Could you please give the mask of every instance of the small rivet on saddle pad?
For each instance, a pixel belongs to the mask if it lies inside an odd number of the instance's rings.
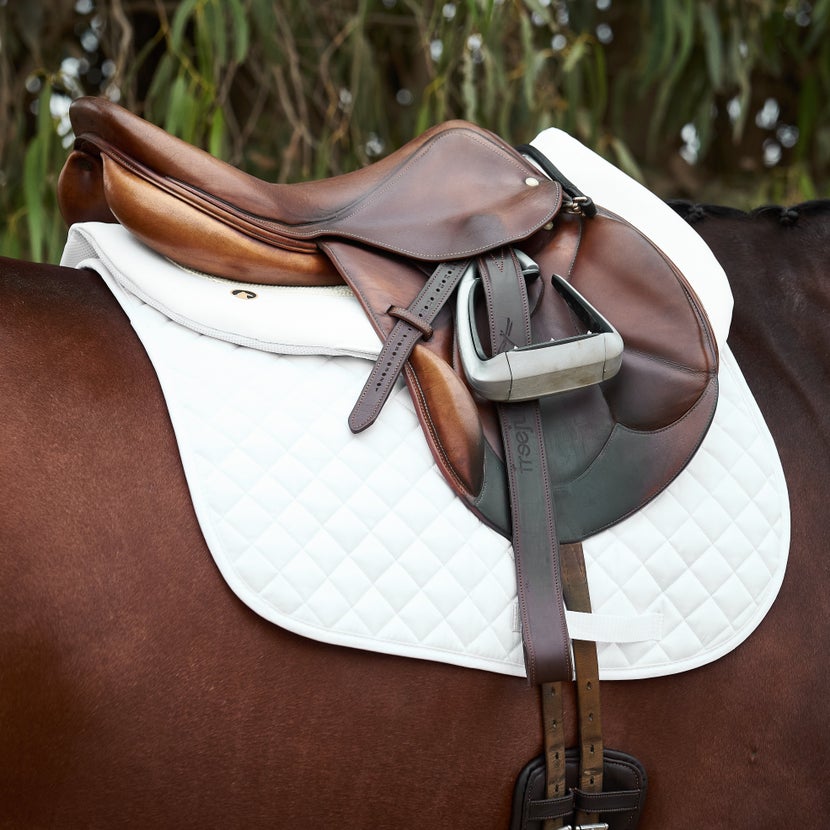
[[[257,298],[257,294],[251,291],[242,289],[232,290],[231,294],[236,297],[248,300]]]
[[[544,230],[548,230],[549,231],[553,229],[554,224],[553,222],[549,222],[543,226]]]
[[[525,184],[531,187],[535,187],[539,185],[540,181],[534,177],[527,177],[525,180]]]

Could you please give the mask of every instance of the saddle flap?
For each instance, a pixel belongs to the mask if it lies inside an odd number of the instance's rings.
[[[620,217],[601,209],[592,220],[561,214],[550,229],[535,234],[527,247],[542,270],[532,320],[534,342],[540,343],[580,334],[582,325],[549,283],[554,272],[566,278],[616,326],[626,346],[618,375],[594,386],[543,397],[540,403],[549,470],[557,507],[557,527],[561,541],[580,541],[626,518],[654,498],[679,474],[697,450],[713,418],[718,395],[718,353],[712,330],[691,287],[670,260],[634,227]],[[477,514],[509,538],[508,478],[493,404],[468,388],[457,352],[454,317],[446,306],[433,321],[431,338],[420,343],[404,374],[434,457],[453,488]],[[387,313],[390,305],[407,307],[424,284],[424,275],[413,263],[344,241],[327,241],[323,247],[360,300],[382,341],[388,338],[396,319]]]

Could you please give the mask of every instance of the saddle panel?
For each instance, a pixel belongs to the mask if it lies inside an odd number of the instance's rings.
[[[279,247],[214,218],[194,204],[163,189],[106,156],[98,159],[102,172],[101,188],[107,208],[116,220],[129,229],[143,242],[174,261],[205,273],[225,275],[232,274],[236,280],[261,284],[297,286],[328,286],[342,284],[342,279],[326,257],[317,250],[294,250],[287,247]]]

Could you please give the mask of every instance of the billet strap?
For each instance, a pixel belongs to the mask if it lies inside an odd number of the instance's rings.
[[[599,675],[596,642],[581,640],[573,640],[573,649],[576,677],[579,739],[580,743],[580,792],[591,795],[601,793],[603,788],[603,745],[601,720]],[[569,610],[590,613],[591,605],[582,543],[563,544],[560,549],[564,595]],[[597,800],[583,799],[577,801],[576,823],[586,825],[598,822],[598,811],[587,806],[598,804]]]
[[[570,816],[574,808],[573,794],[567,792],[566,775],[563,686],[562,682],[542,683],[541,690],[545,767],[545,801],[536,804],[538,811],[534,817],[544,821],[543,830],[560,830],[565,824],[564,819]]]
[[[559,561],[559,544],[556,532],[551,485],[539,404],[532,400],[523,402],[499,404],[498,408],[508,479],[512,526],[512,536],[525,661],[529,683],[534,684],[571,680],[570,644],[565,616]],[[530,309],[522,267],[512,249],[499,249],[480,257],[478,264],[487,303],[491,347],[494,354],[531,344]]]
[[[567,796],[572,795],[576,825],[589,825],[598,823],[600,806],[611,802],[619,793],[609,793],[605,799],[601,798],[603,783],[603,748],[599,691],[599,677],[596,644],[590,641],[572,640],[577,690],[578,725],[580,745],[579,760],[579,787],[569,794],[565,787],[565,740],[563,724],[564,711],[562,695],[562,683],[542,684],[542,709],[546,770],[545,803],[537,805],[542,812],[538,816],[545,819],[544,830],[558,830],[563,826],[558,817],[544,811],[562,806]],[[560,556],[564,594],[568,609],[589,613],[591,608],[583,550],[580,543],[560,545]]]
[[[381,350],[361,393],[348,419],[349,426],[352,432],[359,433],[373,424],[381,411],[416,344],[423,338],[431,336],[433,322],[452,294],[469,264],[469,260],[459,260],[439,264],[409,307],[404,310],[392,305],[388,312],[397,319]]]

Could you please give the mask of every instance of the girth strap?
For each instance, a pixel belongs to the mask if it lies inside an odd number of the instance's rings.
[[[570,791],[566,790],[565,737],[563,722],[564,712],[562,683],[542,684],[542,709],[546,774],[545,800],[534,804],[534,815],[544,821],[543,830],[558,830],[565,825],[562,819],[565,802],[569,796],[576,826],[590,826],[599,822],[599,813],[629,808],[631,799],[639,797],[639,793],[602,793],[604,760],[599,691],[598,661],[595,642],[573,640],[573,652],[577,691],[578,727],[580,744],[579,761],[579,786]],[[582,543],[561,545],[560,550],[564,595],[569,610],[590,613],[591,607]]]
[[[576,677],[579,739],[580,743],[580,778],[579,791],[584,797],[576,800],[577,814],[575,820],[577,824],[588,825],[598,822],[598,805],[601,801],[586,797],[602,793],[604,759],[600,702],[598,661],[596,643],[582,640],[573,640],[573,648]],[[581,543],[562,545],[560,551],[565,598],[569,610],[590,613],[591,605],[583,549]]]
[[[535,806],[537,810],[535,818],[544,821],[543,830],[560,830],[565,824],[564,819],[570,816],[574,808],[573,794],[567,791],[564,719],[563,682],[542,683],[541,690],[545,767],[545,800]]]
[[[539,404],[536,400],[517,403],[500,404],[498,408],[508,476],[512,524],[512,533],[523,644],[527,674],[531,684],[570,680],[572,675],[569,640],[565,616],[559,561],[559,544],[556,532],[552,492]],[[532,344],[530,310],[522,267],[512,249],[501,249],[480,257],[479,270],[487,301],[488,319],[493,354]]]

